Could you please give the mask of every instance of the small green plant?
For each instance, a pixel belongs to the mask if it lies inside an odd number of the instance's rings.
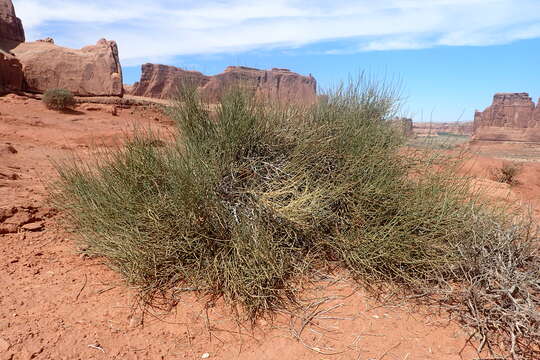
[[[499,182],[504,183],[511,185],[516,185],[519,183],[517,177],[520,173],[522,169],[519,164],[513,162],[505,161],[500,167],[492,170],[492,176],[494,180]]]
[[[60,111],[64,111],[70,109],[75,106],[76,102],[74,97],[72,93],[68,90],[64,89],[50,89],[45,92],[42,100],[45,104],[48,109]]]

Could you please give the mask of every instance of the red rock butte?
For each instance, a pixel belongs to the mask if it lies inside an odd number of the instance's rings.
[[[528,93],[497,93],[494,96],[492,105],[487,108],[482,112],[476,110],[474,121],[474,140],[500,141],[533,142],[540,142],[540,100],[537,106]]]
[[[135,95],[163,99],[173,98],[176,94],[180,85],[187,84],[196,86],[205,100],[211,102],[216,102],[227,88],[237,85],[243,86],[257,95],[273,101],[289,103],[312,104],[317,101],[317,82],[311,75],[303,76],[286,69],[274,68],[270,70],[262,70],[240,66],[228,66],[223,73],[213,76],[208,76],[199,72],[186,70],[172,66],[153,64],[143,64],[141,80],[133,85],[130,94]]]

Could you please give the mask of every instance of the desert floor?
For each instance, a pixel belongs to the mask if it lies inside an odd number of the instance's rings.
[[[256,324],[237,320],[229,307],[220,301],[212,303],[189,294],[144,311],[137,304],[134,290],[126,286],[118,276],[98,259],[80,257],[75,239],[61,224],[62,215],[49,205],[47,186],[55,179],[54,162],[67,158],[74,153],[81,157],[89,157],[96,147],[114,147],[137,125],[166,132],[170,130],[170,122],[157,112],[139,107],[118,110],[118,117],[111,114],[111,105],[86,105],[69,114],[47,110],[39,100],[13,95],[0,97],[0,285],[0,359],[362,359],[394,360],[430,359],[473,359],[478,357],[467,332],[451,319],[447,312],[436,307],[413,306],[394,297],[387,303],[378,302],[338,273],[332,278],[322,278],[312,291],[302,295],[307,306],[293,313],[281,313],[272,318],[258,320]],[[534,215],[540,218],[540,148],[532,145],[496,144],[469,144],[468,149],[477,155],[467,162],[468,171],[495,198],[508,202],[521,201],[521,206],[530,206]],[[511,159],[523,164],[518,185],[512,187],[490,180],[490,170],[502,163],[503,159]]]

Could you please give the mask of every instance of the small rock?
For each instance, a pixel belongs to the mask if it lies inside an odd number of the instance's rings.
[[[0,209],[0,222],[2,222],[6,219],[9,218],[14,215],[17,211],[17,209],[13,207],[9,208],[6,208]]]
[[[41,231],[43,229],[44,225],[42,222],[35,222],[33,223],[29,223],[22,226],[22,229],[33,232]]]
[[[17,154],[19,152],[10,144],[8,144],[6,148],[9,152],[13,154]]]
[[[2,224],[4,225],[0,225],[0,234],[8,234],[17,233],[18,227],[18,225],[16,224]]]
[[[210,355],[209,353],[205,353],[200,357],[203,359],[207,359],[211,356]]]
[[[138,315],[133,315],[132,317],[131,315],[129,322],[129,326],[130,328],[134,328],[140,326],[142,323],[142,317]]]
[[[21,226],[28,223],[32,221],[32,216],[28,213],[25,211],[17,211],[14,215],[10,217],[6,220],[5,221],[6,224],[12,224],[14,225]]]

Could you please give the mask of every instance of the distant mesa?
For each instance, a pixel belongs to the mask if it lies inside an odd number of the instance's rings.
[[[134,84],[130,92],[133,95],[164,99],[175,98],[180,84],[188,84],[198,88],[203,98],[209,102],[217,102],[226,89],[237,84],[244,86],[256,95],[274,101],[305,104],[314,104],[317,100],[317,82],[312,76],[303,76],[286,69],[274,68],[270,70],[262,70],[241,66],[228,66],[223,73],[213,76],[208,76],[196,71],[190,71],[172,66],[153,64],[143,64],[140,82]]]
[[[23,91],[42,93],[51,88],[64,88],[80,96],[123,96],[122,73],[116,42],[102,39],[95,45],[85,47],[79,50],[69,49],[55,45],[52,38],[26,43],[22,23],[17,17],[11,0],[0,0],[0,93]]]
[[[537,106],[528,93],[498,93],[494,95],[493,104],[483,111],[476,111],[474,121],[474,140],[497,141],[534,142],[540,142],[540,100]]]

